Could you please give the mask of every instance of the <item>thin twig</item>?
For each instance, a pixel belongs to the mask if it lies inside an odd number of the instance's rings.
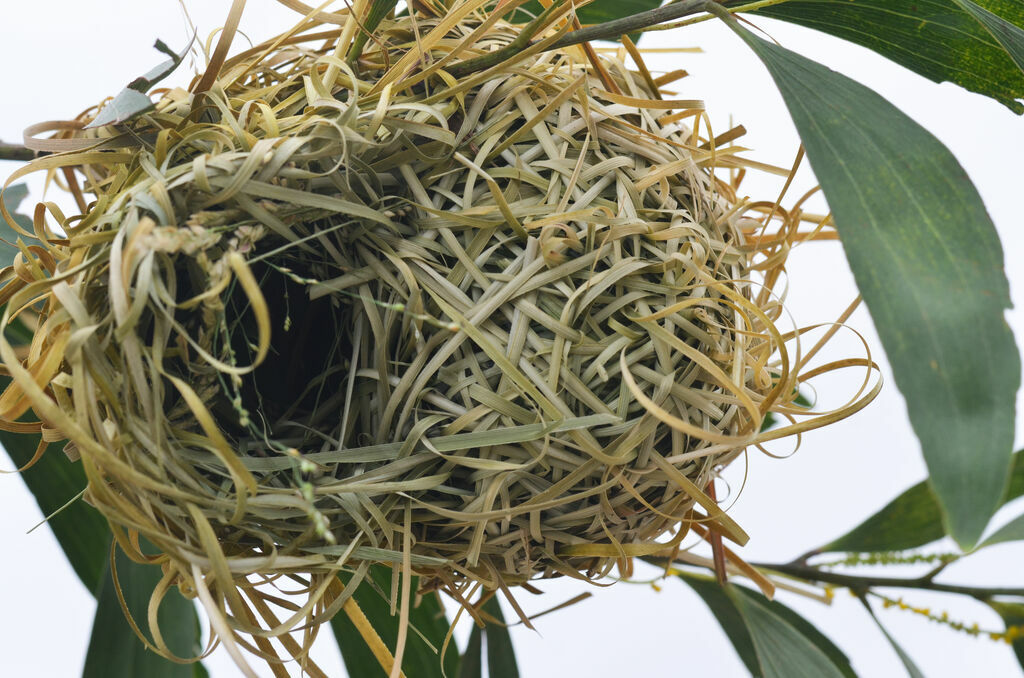
[[[570,32],[546,46],[545,51],[555,50],[591,41],[615,39],[630,33],[643,30],[664,22],[704,11],[708,5],[713,4],[712,0],[683,0],[682,2],[657,8],[619,19],[589,26]],[[460,62],[449,70],[454,77],[460,77],[504,63],[513,59],[527,47],[534,45],[537,41],[530,41],[532,33],[525,29],[515,43],[494,52]],[[540,23],[535,20],[531,24],[537,23],[539,28]]]
[[[958,559],[954,558],[952,559],[944,560],[934,568],[921,578],[928,581],[932,581],[951,564]]]
[[[874,587],[924,590],[969,596],[985,602],[996,596],[1007,596],[1024,597],[1024,588],[1000,587],[984,587],[966,586],[938,583],[933,580],[938,571],[929,572],[923,576],[910,578],[848,575],[831,572],[808,565],[801,565],[794,562],[782,564],[770,563],[749,563],[754,567],[761,571],[786,575],[810,583],[829,584],[848,589],[858,596],[867,593]],[[671,565],[694,566],[693,563],[678,560],[673,562],[663,558],[651,556],[641,559],[662,568]]]

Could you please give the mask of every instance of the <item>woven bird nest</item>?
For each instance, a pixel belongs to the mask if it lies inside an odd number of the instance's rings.
[[[315,33],[316,20],[216,66],[189,89],[163,90],[155,110],[120,125],[61,131],[56,140],[78,149],[37,160],[35,168],[63,170],[83,214],[60,219],[63,235],[36,221],[41,245],[25,249],[3,287],[7,321],[37,312],[38,331],[25,359],[4,342],[2,354],[15,380],[0,399],[8,423],[34,408],[47,441],[67,437],[90,478],[85,498],[108,517],[123,548],[136,549],[139,534],[158,547],[168,582],[200,595],[211,614],[235,620],[216,629],[250,630],[237,595],[261,596],[251,576],[302,575],[310,601],[288,623],[324,621],[346,602],[334,574],[348,569],[358,585],[372,563],[394,564],[465,603],[478,587],[493,591],[559,574],[596,580],[633,557],[673,551],[693,524],[742,542],[746,537],[705,490],[719,469],[758,441],[768,411],[794,414],[798,379],[777,322],[783,310],[771,292],[800,218],[772,205],[736,199],[736,170],[751,164],[697,130],[704,121],[701,102],[670,100],[646,69],[628,70],[621,56],[587,60],[579,47],[546,52],[541,46],[567,31],[562,8],[533,26],[537,43],[509,63],[458,73],[458,65],[513,44],[522,31],[475,4],[463,3],[442,18],[424,11],[382,21],[356,59],[347,59],[352,23]],[[784,225],[771,237],[759,231],[767,211]]]

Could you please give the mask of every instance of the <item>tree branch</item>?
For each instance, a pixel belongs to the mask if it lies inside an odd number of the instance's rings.
[[[874,587],[916,589],[971,596],[980,600],[1002,595],[1024,597],[1024,588],[980,587],[943,584],[935,582],[933,573],[929,573],[922,577],[908,578],[848,575],[821,570],[812,566],[795,563],[785,564],[751,563],[754,567],[791,576],[810,582],[831,584],[847,588],[854,592],[864,592]]]
[[[5,160],[27,162],[37,158],[36,152],[21,145],[11,144],[0,142],[0,160]]]
[[[548,49],[559,49],[588,41],[616,39],[624,35],[645,29],[659,24],[703,11],[708,5],[713,4],[713,0],[683,0],[672,4],[663,6],[619,19],[585,27],[567,34],[553,43]]]

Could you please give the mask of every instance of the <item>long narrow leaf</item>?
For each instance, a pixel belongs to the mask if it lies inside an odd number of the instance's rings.
[[[78,577],[92,594],[97,590],[105,570],[111,536],[106,520],[93,508],[77,497],[86,486],[86,479],[80,465],[71,463],[63,453],[61,444],[51,444],[37,463],[20,476],[34,496],[44,516],[50,516],[65,507],[49,519],[46,527],[52,531]],[[30,461],[36,449],[37,440],[30,436],[0,431],[0,440],[14,464],[19,468]]]
[[[443,675],[440,652],[450,625],[436,596],[426,595],[410,613],[410,629],[406,643],[402,669],[409,678],[439,678]],[[360,586],[354,595],[356,601],[386,645],[393,650],[398,640],[399,617],[391,614],[390,601],[385,596],[391,591],[391,569],[384,567],[374,567],[371,572],[376,589],[367,582]],[[386,674],[345,613],[339,613],[332,619],[331,624],[348,672],[352,676],[371,678]],[[452,642],[445,653],[443,669],[448,678],[455,678],[459,663],[459,653]],[[413,588],[418,584],[414,578]]]
[[[465,649],[462,655],[458,678],[482,678],[483,674],[482,647],[483,643],[482,641],[483,635],[479,627],[474,626],[472,630]]]
[[[698,593],[711,610],[749,671],[754,678],[787,675],[805,675],[800,673],[787,673],[788,662],[806,662],[814,670],[823,670],[822,676],[842,676],[846,678],[857,678],[848,658],[836,645],[799,614],[777,601],[768,601],[759,593],[743,587],[730,585],[724,588],[710,578],[690,573],[680,573],[680,577]]]
[[[86,486],[86,479],[80,465],[68,460],[59,442],[49,446],[35,465],[22,472],[21,476],[38,503],[44,516],[50,516],[45,527],[52,531],[78,577],[98,602],[87,658],[85,676],[157,676],[203,678],[207,673],[201,664],[176,665],[147,650],[136,637],[124,617],[109,572],[109,553],[111,536],[106,520],[93,508],[77,497]],[[198,653],[199,623],[194,607],[174,589],[169,592],[160,610],[161,629],[170,647],[181,656],[193,656]],[[161,575],[159,567],[137,565],[122,557],[118,560],[120,580],[130,608],[137,622],[145,626],[149,597]],[[0,432],[0,440],[14,464],[20,467],[32,459],[38,441],[31,436]]]
[[[977,191],[956,159],[936,138],[873,91],[817,63],[757,37],[729,17],[729,22],[766,65],[784,98],[833,213],[854,277],[871,313],[893,369],[896,383],[906,398],[910,419],[921,444],[947,530],[965,550],[976,544],[1007,488],[1014,430],[1014,398],[1020,383],[1020,358],[1003,312],[1011,305],[999,238]]]
[[[810,622],[788,607],[776,600],[767,600],[760,592],[736,585],[733,590],[759,604],[787,624],[817,647],[833,664],[845,678],[857,678],[849,659],[844,652]]]
[[[979,547],[980,548],[1007,542],[1024,540],[1024,514],[1018,516],[999,529],[985,540]]]
[[[786,620],[776,614],[755,597],[740,594],[734,586],[730,592],[732,598],[746,623],[766,678],[842,678],[844,674],[821,649]]]
[[[518,667],[510,635],[507,627],[503,625],[505,619],[495,596],[485,603],[482,609],[503,624],[490,624],[485,630],[488,668],[489,678],[519,678]]]
[[[999,43],[1018,66],[1024,71],[1024,29],[1019,25],[1015,25],[969,0],[954,0],[979,21]]]
[[[931,489],[926,482],[921,482],[908,489],[849,532],[816,550],[820,552],[878,552],[901,551],[919,547],[942,538],[945,534],[941,520],[941,510]],[[1024,495],[1024,453],[1018,451],[1014,457],[1009,488],[1004,501],[1008,501]]]
[[[861,600],[871,617],[890,644],[905,667],[910,678],[924,678],[923,674],[912,659],[882,624],[875,614],[866,599],[862,598]]]
[[[764,678],[765,674],[746,623],[735,602],[717,582],[709,578],[689,573],[680,573],[680,578],[688,584],[702,599],[714,616],[753,678]]]
[[[983,26],[977,13],[964,8],[967,3],[950,0],[793,0],[762,8],[757,13],[819,30],[866,47],[936,82],[949,81],[999,101],[1017,113],[1024,113],[1024,75],[1008,53],[1013,48],[1000,36],[993,37],[988,21]],[[1000,23],[999,30],[1006,26],[1024,27],[1024,4],[1016,0],[978,0],[974,5]]]
[[[174,663],[147,649],[135,634],[124,615],[108,568],[104,573],[97,595],[98,603],[82,678],[193,678],[204,671],[189,664]],[[158,618],[162,635],[171,651],[183,658],[197,655],[200,651],[198,640],[200,627],[193,604],[182,597],[175,587],[168,591],[160,607]],[[119,553],[117,563],[118,578],[129,610],[140,628],[146,628],[147,610],[151,594],[161,577],[161,569],[155,566],[135,564]]]

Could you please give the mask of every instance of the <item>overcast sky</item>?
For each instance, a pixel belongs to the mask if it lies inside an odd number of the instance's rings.
[[[781,461],[751,452],[746,486],[729,513],[753,536],[743,554],[752,561],[784,561],[832,539],[925,476],[923,462],[887,365],[882,365],[887,388],[861,415],[826,430],[808,434],[796,455]],[[0,140],[19,141],[23,128],[38,121],[73,117],[163,59],[151,46],[158,37],[177,49],[190,35],[176,0],[136,2],[50,0],[36,3],[6,3],[0,52],[5,78],[5,104],[0,111]],[[618,584],[573,607],[538,620],[536,633],[519,627],[514,632],[523,678],[565,676],[681,675],[743,676],[747,673],[701,601],[679,582],[665,581],[660,593],[643,584]],[[1019,205],[1024,176],[1019,163],[1024,154],[1024,122],[997,103],[947,85],[935,85],[861,48],[780,23],[758,18],[756,22],[780,42],[868,84],[943,139],[973,177],[1002,236],[1014,300],[1024,299],[1024,232]],[[67,564],[47,529],[25,534],[42,516],[17,476],[0,476],[0,542],[18,556],[0,558],[0,672],[9,675],[74,676],[81,670],[95,605]],[[740,143],[753,149],[757,159],[788,167],[797,149],[797,137],[765,70],[738,39],[714,21],[681,31],[651,35],[640,46],[702,46],[705,53],[650,56],[651,70],[687,69],[692,75],[677,85],[681,98],[704,98],[717,131],[742,122],[750,132]],[[1020,675],[1009,647],[955,633],[905,613],[890,610],[879,615],[930,678]],[[857,293],[838,244],[818,244],[797,249],[791,260],[788,307],[799,326],[832,321]],[[902,675],[898,660],[855,600],[843,596],[829,610],[812,601],[781,598],[814,621],[849,654],[863,677]],[[998,546],[950,569],[943,579],[951,582],[1021,586],[1024,546]],[[271,0],[251,0],[242,27],[256,41],[289,27],[295,15]],[[982,605],[913,593],[911,601],[993,629],[1002,628],[999,619]],[[230,2],[187,3],[202,38],[221,24]],[[543,582],[547,595],[522,601],[528,610],[542,610],[585,589],[575,582]],[[315,653],[330,676],[343,675],[339,658],[328,632]],[[884,356],[867,313],[861,309],[848,323],[867,338],[876,361]],[[224,652],[206,661],[214,678],[239,675]],[[837,340],[833,356],[859,350],[852,332]],[[752,195],[774,200],[777,183],[749,186]],[[744,464],[738,461],[726,476],[735,490],[743,483]],[[1014,309],[1007,317],[1019,339],[1024,331],[1024,312]],[[832,378],[821,389],[846,394],[852,381]],[[1024,509],[1018,501],[997,517],[996,526]],[[17,166],[0,161],[0,180]],[[804,170],[799,186],[813,186],[813,177]],[[184,73],[175,75],[175,85],[187,82]],[[776,451],[785,454],[792,447],[784,442]]]

